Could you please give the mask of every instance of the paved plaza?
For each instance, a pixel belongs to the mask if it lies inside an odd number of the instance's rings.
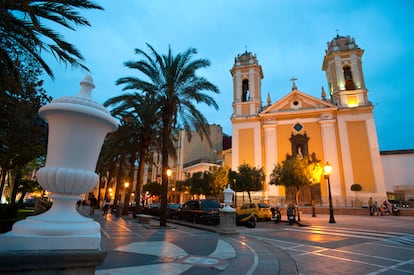
[[[149,225],[142,224],[130,216],[117,217],[108,213],[104,218],[100,210],[92,217],[101,224],[104,244],[107,254],[103,264],[97,268],[96,274],[260,274],[414,274],[414,217],[397,217],[393,216],[381,217],[336,215],[336,224],[328,224],[328,215],[320,215],[313,217],[304,214],[301,221],[304,226],[294,225],[290,226],[286,223],[259,222],[256,228],[237,227],[239,234],[233,235],[222,235],[214,232],[214,227],[198,227],[191,224],[180,224],[169,222],[167,228],[159,228],[159,220],[153,219]]]

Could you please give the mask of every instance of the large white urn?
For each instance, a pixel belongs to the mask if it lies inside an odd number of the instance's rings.
[[[42,187],[51,193],[53,204],[50,210],[40,215],[29,217],[14,224],[11,232],[7,233],[1,238],[5,243],[0,250],[32,250],[81,249],[99,249],[101,241],[100,225],[91,219],[78,214],[75,205],[81,194],[89,192],[98,182],[98,176],[95,172],[97,160],[104,140],[107,133],[115,131],[118,127],[118,123],[103,106],[92,100],[91,91],[95,86],[91,77],[87,76],[80,82],[81,89],[78,95],[59,98],[39,109],[39,116],[48,121],[49,129],[46,165],[37,172],[37,180]]]

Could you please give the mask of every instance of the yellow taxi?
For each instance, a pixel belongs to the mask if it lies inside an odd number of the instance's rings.
[[[264,203],[245,203],[240,207],[236,210],[236,214],[239,215],[248,214],[253,213],[254,215],[256,220],[270,220],[272,216],[272,212],[270,210],[270,206]]]

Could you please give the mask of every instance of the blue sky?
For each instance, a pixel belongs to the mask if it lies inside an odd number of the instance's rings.
[[[262,100],[265,105],[268,91],[273,103],[291,91],[291,76],[296,76],[298,89],[319,99],[322,85],[327,90],[326,74],[321,70],[326,45],[337,33],[354,37],[356,42],[365,52],[362,62],[369,99],[375,106],[374,111],[380,150],[414,149],[414,109],[409,102],[414,92],[413,76],[414,52],[414,1],[408,0],[390,1],[386,0],[366,1],[362,0],[332,1],[318,0],[259,0],[255,1],[235,0],[161,0],[95,1],[106,11],[81,11],[93,27],[81,27],[75,32],[54,27],[81,51],[97,87],[93,91],[93,99],[101,104],[109,98],[123,93],[122,86],[115,85],[115,81],[122,77],[136,75],[135,71],[124,67],[123,62],[138,59],[134,52],[135,48],[147,50],[145,43],[149,43],[160,53],[166,53],[170,44],[174,54],[193,47],[199,51],[195,58],[205,58],[211,60],[211,67],[198,72],[220,88],[221,93],[215,96],[220,110],[199,106],[209,121],[222,126],[224,133],[231,134],[232,92],[232,80],[230,72],[235,56],[247,50],[256,54],[265,74],[262,83]],[[55,80],[45,77],[45,87],[49,95],[55,98],[77,94],[80,88],[79,83],[88,73],[58,63],[51,57],[45,55],[55,75]]]

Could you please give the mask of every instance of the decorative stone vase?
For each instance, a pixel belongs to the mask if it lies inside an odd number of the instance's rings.
[[[231,205],[234,192],[230,187],[230,185],[228,185],[227,189],[223,191],[224,195],[224,199],[225,205],[221,211],[220,216],[220,221],[219,228],[218,232],[221,234],[238,234],[238,232],[236,228],[236,213],[235,209],[230,206]]]
[[[50,210],[40,215],[29,217],[14,224],[12,231],[4,235],[5,244],[0,250],[32,250],[77,249],[99,249],[101,240],[100,225],[91,219],[84,217],[77,212],[75,205],[81,194],[89,192],[98,182],[98,176],[95,172],[97,160],[102,146],[107,133],[117,130],[118,123],[103,106],[93,101],[91,95],[91,91],[95,86],[91,77],[87,76],[80,82],[81,90],[77,96],[59,98],[39,109],[39,116],[48,121],[49,129],[48,147],[45,167],[38,170],[37,175],[37,180],[42,187],[51,193],[53,204]]]
[[[232,202],[233,194],[234,196],[234,191],[230,188],[230,184],[228,184],[227,189],[226,189],[223,191],[224,195],[224,201],[225,205],[222,210],[224,212],[235,212],[235,209],[230,206]]]

